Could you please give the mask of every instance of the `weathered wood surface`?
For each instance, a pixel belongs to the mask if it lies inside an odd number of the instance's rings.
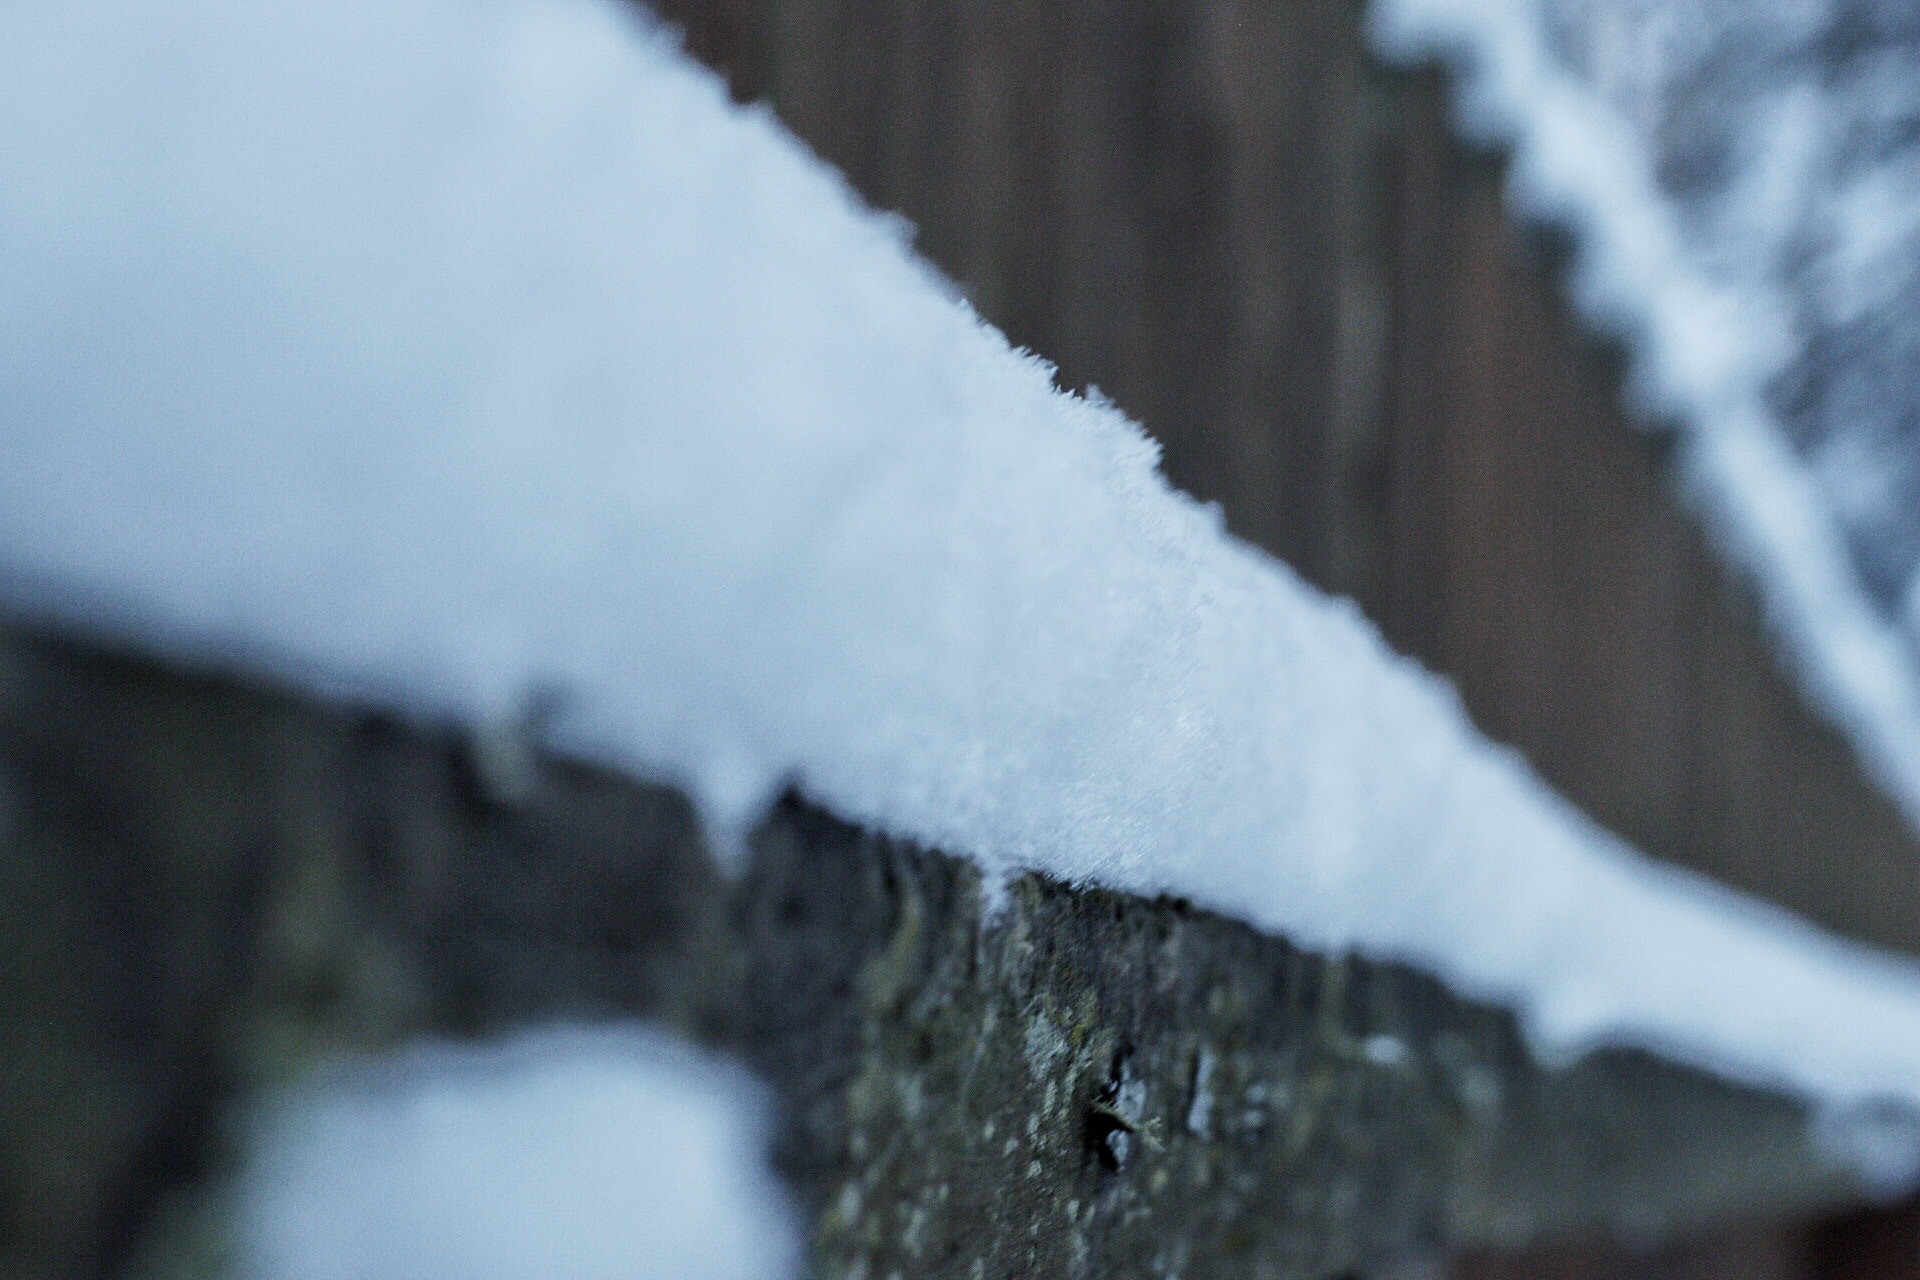
[[[771,816],[738,882],[717,876],[676,793],[544,758],[535,788],[511,804],[490,798],[462,738],[0,630],[0,1116],[0,1274],[21,1279],[213,1275],[230,1246],[215,1193],[233,1168],[235,1109],[332,1055],[561,1017],[648,1016],[741,1054],[773,1082],[786,1118],[778,1161],[811,1211],[819,1277],[1325,1277],[1396,1257],[1580,1231],[1672,1233],[1736,1212],[1783,1213],[1849,1199],[1856,1189],[1807,1139],[1798,1106],[1628,1053],[1604,1053],[1562,1071],[1532,1065],[1507,1014],[1451,998],[1431,980],[1395,967],[1309,954],[1188,906],[1021,878],[990,921],[969,864],[868,836],[794,800]]]
[[[919,244],[1013,340],[1058,363],[1063,385],[1097,385],[1162,441],[1173,482],[1223,506],[1229,525],[1330,590],[1355,597],[1396,646],[1453,678],[1483,730],[1520,748],[1555,786],[1638,846],[1772,898],[1838,930],[1893,948],[1920,947],[1920,843],[1861,776],[1845,743],[1803,705],[1773,659],[1743,585],[1729,580],[1665,477],[1660,436],[1636,430],[1621,407],[1618,356],[1584,336],[1558,297],[1553,243],[1517,232],[1501,207],[1501,164],[1452,140],[1439,75],[1389,73],[1365,57],[1355,0],[658,0],[694,51],[728,72],[741,98],[763,99],[877,206],[901,212],[919,228]]]

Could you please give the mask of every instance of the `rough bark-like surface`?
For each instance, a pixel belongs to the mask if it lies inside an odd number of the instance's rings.
[[[785,1162],[817,1200],[819,1253],[829,1276],[1325,1276],[1401,1254],[1472,1242],[1514,1243],[1583,1229],[1656,1234],[1756,1207],[1796,1206],[1828,1181],[1807,1158],[1795,1108],[1627,1053],[1605,1053],[1569,1070],[1543,1073],[1532,1064],[1506,1014],[1451,998],[1435,982],[1399,967],[1316,956],[1189,906],[1021,879],[990,923],[981,922],[979,883],[967,864],[876,839],[796,804],[780,811],[762,835],[745,897],[752,954],[749,1053],[788,1093],[795,1122]],[[772,1011],[804,1010],[789,1024]]]
[[[741,1053],[772,1081],[786,1112],[778,1161],[812,1211],[821,1277],[1329,1276],[1404,1254],[1580,1231],[1663,1233],[1735,1213],[1780,1212],[1845,1198],[1847,1182],[1809,1148],[1797,1106],[1625,1052],[1553,1072],[1532,1065],[1507,1014],[1453,998],[1431,980],[1395,966],[1310,954],[1190,906],[1021,878],[990,913],[970,863],[864,834],[795,799],[771,814],[737,883],[716,874],[681,796],[557,759],[537,760],[535,786],[505,802],[466,740],[15,632],[0,632],[0,1148],[0,1272],[22,1278],[211,1273],[222,1255],[215,1189],[236,1156],[226,1122],[242,1100],[295,1080],[325,1056],[557,1017],[649,1016]]]

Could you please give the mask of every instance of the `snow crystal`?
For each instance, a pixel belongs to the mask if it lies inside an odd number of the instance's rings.
[[[348,1071],[281,1103],[263,1122],[239,1198],[245,1273],[280,1280],[780,1280],[800,1274],[797,1222],[768,1165],[767,1098],[741,1069],[646,1029],[622,1031],[550,1030],[495,1045],[433,1047]]]
[[[1909,10],[1856,0],[1374,0],[1369,13],[1375,47],[1399,60],[1442,53],[1461,69],[1461,120],[1483,139],[1513,144],[1512,194],[1525,212],[1571,225],[1579,234],[1574,296],[1589,317],[1629,341],[1640,395],[1651,410],[1680,420],[1684,475],[1727,552],[1757,579],[1765,607],[1815,702],[1847,733],[1869,771],[1920,831],[1920,620],[1905,603],[1920,593],[1920,393],[1912,373],[1920,353],[1920,29]]]
[[[499,726],[558,691],[550,731],[561,747],[686,783],[717,828],[737,830],[789,782],[849,818],[975,858],[992,876],[1030,867],[1145,894],[1174,893],[1317,947],[1409,960],[1471,995],[1511,1004],[1543,1050],[1630,1043],[1846,1109],[1920,1104],[1920,977],[1629,850],[1551,794],[1516,757],[1476,737],[1449,687],[1389,652],[1358,614],[1222,532],[1216,513],[1167,488],[1152,444],[1113,408],[1058,392],[1044,363],[1013,351],[763,111],[732,108],[718,83],[630,14],[590,0],[321,0],[281,7],[222,0],[82,0],[0,9],[0,586],[12,607],[89,628],[120,628],[173,655],[251,666],[427,717]],[[1764,433],[1714,443],[1771,475]],[[1664,261],[1623,241],[1621,261]]]

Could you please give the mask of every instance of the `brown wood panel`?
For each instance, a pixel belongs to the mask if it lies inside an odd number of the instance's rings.
[[[1500,205],[1500,164],[1451,140],[1439,75],[1388,73],[1365,59],[1352,0],[1056,0],[664,0],[698,52],[729,72],[740,97],[765,98],[876,205],[900,211],[918,227],[919,244],[1013,340],[1057,362],[1063,385],[1097,385],[1161,439],[1173,481],[1223,506],[1230,526],[1331,590],[1355,596],[1395,644],[1453,678],[1481,727],[1524,751],[1553,784],[1642,847],[1777,899],[1833,927],[1891,946],[1920,943],[1920,847],[1780,673],[1741,585],[1730,583],[1661,473],[1658,439],[1634,430],[1620,406],[1618,356],[1586,337],[1559,300],[1553,246],[1514,228]]]
[[[1470,180],[1453,199],[1436,366],[1426,375],[1438,389],[1440,421],[1425,428],[1439,462],[1428,480],[1439,501],[1440,574],[1423,592],[1439,622],[1422,656],[1455,679],[1477,720],[1495,737],[1519,745],[1547,777],[1603,822],[1648,849],[1786,903],[1828,924],[1887,945],[1912,948],[1920,912],[1920,852],[1890,805],[1864,782],[1845,743],[1806,709],[1779,669],[1746,590],[1725,573],[1661,472],[1658,439],[1632,427],[1619,407],[1615,362],[1565,314],[1545,252],[1514,232],[1490,180]]]

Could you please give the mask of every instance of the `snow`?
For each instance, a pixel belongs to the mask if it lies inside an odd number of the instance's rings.
[[[432,1045],[393,1059],[337,1072],[266,1112],[238,1195],[243,1274],[278,1280],[781,1280],[801,1274],[798,1221],[767,1163],[769,1100],[738,1066],[710,1057],[647,1027],[622,1030],[553,1028],[492,1045]]]
[[[1374,0],[1369,12],[1374,47],[1401,61],[1439,53],[1461,70],[1460,117],[1480,138],[1514,146],[1511,193],[1522,211],[1575,228],[1580,252],[1573,292],[1589,318],[1628,341],[1645,407],[1679,423],[1683,476],[1726,552],[1756,580],[1769,619],[1815,703],[1847,734],[1870,773],[1920,830],[1920,408],[1920,352],[1920,27],[1907,4],[1860,0]]]
[[[1915,1173],[1920,1092],[1920,975],[1687,874],[1648,863],[1548,791],[1517,758],[1476,736],[1450,688],[1389,651],[1356,611],[1223,533],[1217,514],[1167,487],[1153,445],[1113,407],[1065,395],[912,255],[897,223],[869,213],[763,111],[734,109],[717,83],[631,14],[588,0],[317,0],[277,7],[226,0],[84,0],[0,11],[0,595],[13,610],[438,720],[497,727],[550,704],[556,746],[686,784],[717,831],[739,833],[789,783],[849,818],[975,859],[993,878],[1029,868],[1145,894],[1174,893],[1315,947],[1410,961],[1469,995],[1513,1006],[1542,1054],[1630,1044],[1810,1099],[1831,1139],[1889,1185]],[[1769,476],[1766,433],[1711,444]],[[1791,503],[1767,537],[1805,537]]]

